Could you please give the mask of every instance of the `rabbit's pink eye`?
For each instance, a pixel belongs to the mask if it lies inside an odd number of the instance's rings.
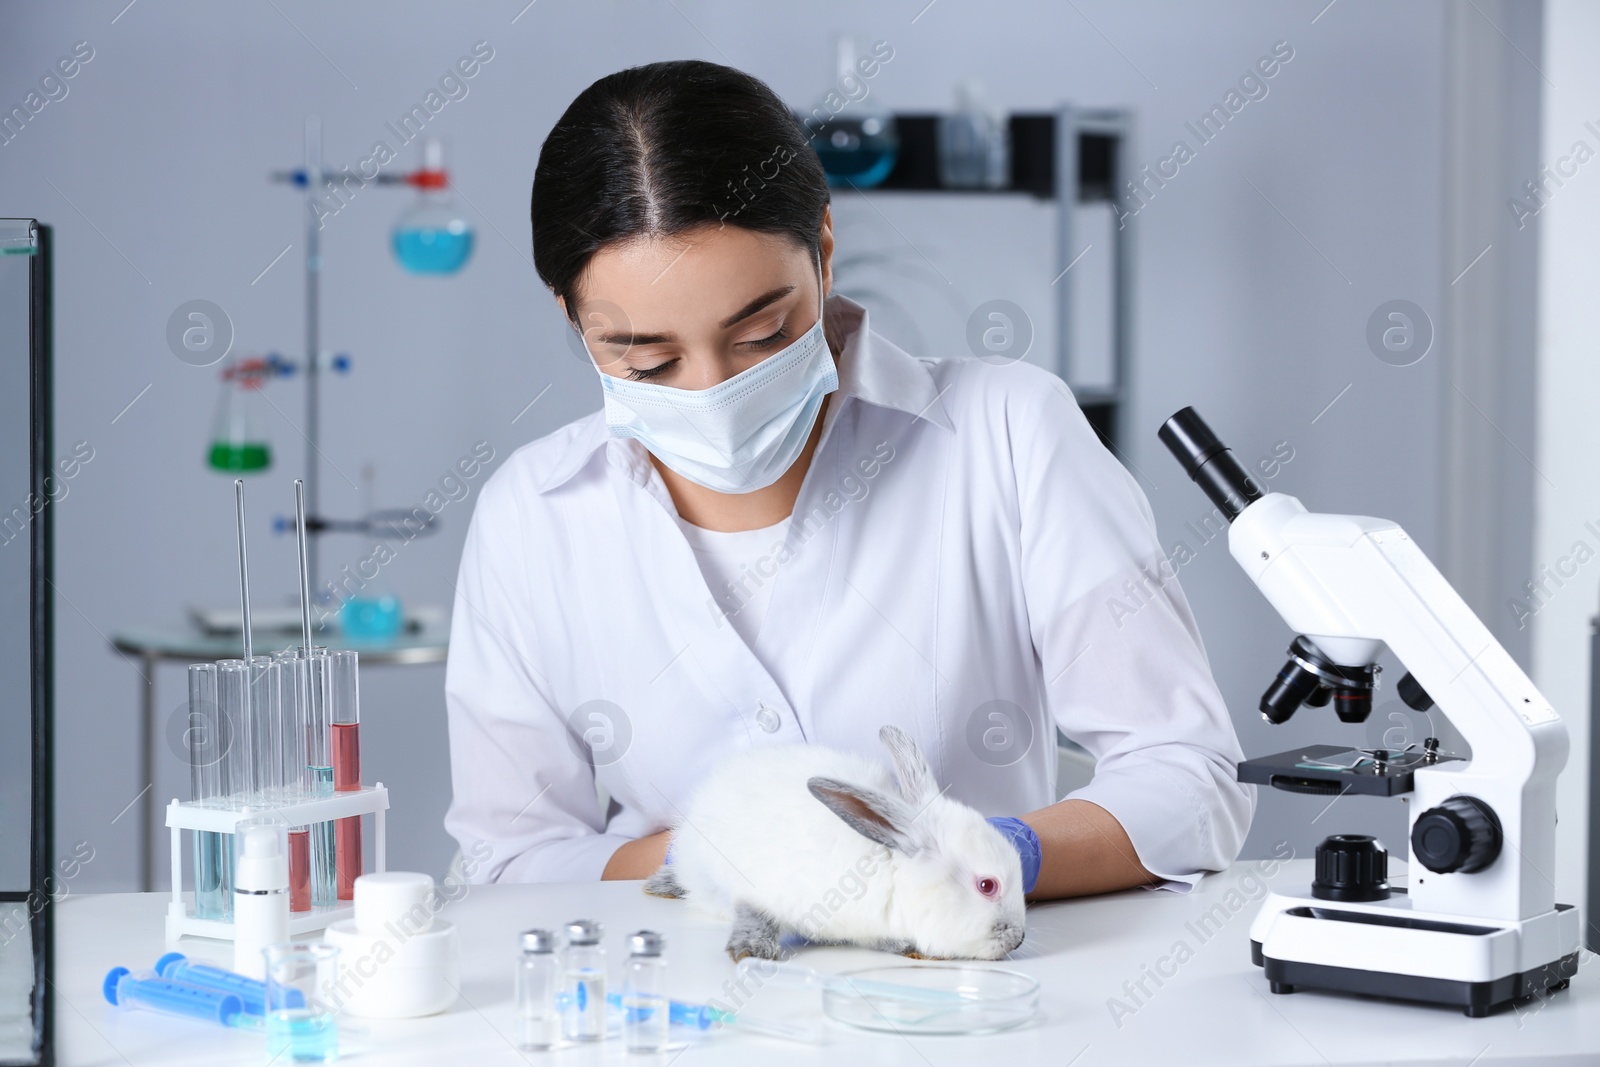
[[[999,887],[997,880],[987,877],[978,879],[977,886],[980,893],[986,897],[993,897],[998,893]]]

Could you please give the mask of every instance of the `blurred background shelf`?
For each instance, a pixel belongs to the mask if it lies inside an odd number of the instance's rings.
[[[1063,106],[1053,112],[1013,112],[1006,117],[1009,134],[1009,182],[1000,186],[950,185],[941,176],[939,141],[942,115],[935,112],[894,113],[898,147],[894,164],[882,180],[866,189],[848,182],[832,186],[838,195],[875,197],[885,193],[938,193],[983,199],[1025,196],[1055,205],[1051,279],[1048,298],[1055,316],[1049,357],[1035,360],[1064,378],[1088,419],[1107,446],[1118,451],[1129,356],[1132,315],[1132,259],[1128,233],[1117,205],[1117,190],[1127,179],[1127,149],[1132,123],[1129,111]],[[1028,334],[1049,324],[1029,319]],[[1020,225],[1017,237],[1019,247],[1026,241]],[[1102,244],[1101,254],[1090,258],[1087,254]]]

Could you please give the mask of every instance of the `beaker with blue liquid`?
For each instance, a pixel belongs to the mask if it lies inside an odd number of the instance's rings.
[[[269,1061],[275,1064],[332,1062],[338,1058],[337,994],[339,948],[330,944],[310,942],[285,942],[264,948],[266,996],[265,1032]]]

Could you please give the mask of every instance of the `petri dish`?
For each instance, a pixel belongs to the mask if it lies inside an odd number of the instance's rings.
[[[895,965],[840,972],[823,989],[823,1010],[829,1018],[858,1028],[895,1033],[970,1035],[1003,1031],[1031,1021],[1037,1013],[1040,984],[1034,977],[1012,971],[967,964]]]

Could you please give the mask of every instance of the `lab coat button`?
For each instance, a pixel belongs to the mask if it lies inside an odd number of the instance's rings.
[[[756,715],[756,722],[763,731],[770,733],[776,732],[781,727],[781,719],[777,712],[763,703],[759,705]]]

